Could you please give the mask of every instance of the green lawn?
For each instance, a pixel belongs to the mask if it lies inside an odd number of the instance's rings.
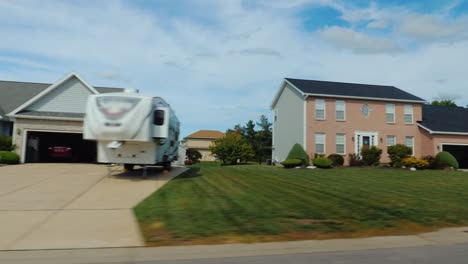
[[[169,183],[142,202],[134,209],[147,242],[152,245],[245,242],[343,237],[353,237],[377,235],[407,234],[432,230],[438,227],[468,225],[468,173],[447,171],[410,171],[386,169],[346,168],[325,170],[285,169],[268,166],[250,165],[228,166],[216,166],[213,162],[195,166]]]

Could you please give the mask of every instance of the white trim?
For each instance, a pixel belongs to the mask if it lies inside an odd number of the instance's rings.
[[[441,143],[441,146],[446,145],[452,145],[459,146],[457,145],[464,146],[468,146],[468,143]]]
[[[326,133],[324,133],[318,132],[314,134],[314,153],[321,154],[326,154]],[[323,139],[324,151],[319,153],[318,151],[317,153],[317,147],[316,149],[317,141],[317,136],[318,134],[323,135]]]
[[[346,153],[347,146],[346,142],[346,138],[347,138],[345,133],[336,133],[335,135],[335,152],[336,154],[345,155]],[[343,153],[339,153],[336,151],[337,149],[337,136],[339,135],[343,135],[344,138],[343,141],[344,150]]]
[[[414,108],[412,104],[405,104],[404,107],[404,120],[405,124],[414,124]],[[411,115],[411,122],[406,122],[406,115],[407,115],[406,111],[408,106],[410,107],[411,113],[408,113],[408,115]]]
[[[326,100],[324,99],[314,99],[314,115],[316,120],[326,120]],[[317,105],[317,100],[323,101],[323,109],[318,109],[317,107],[318,103]],[[317,118],[317,110],[323,110],[323,118]]]
[[[304,100],[303,103],[303,116],[304,114],[303,120],[304,118],[303,127],[303,142],[304,146],[303,147],[306,152],[307,152],[307,132],[306,134],[307,128],[307,100]]]
[[[360,137],[367,136],[371,137],[374,136],[375,138],[374,144],[371,144],[373,142],[370,142],[370,147],[371,146],[378,146],[379,140],[379,133],[377,132],[359,131],[355,131],[355,137],[354,135],[355,140],[354,141],[355,149],[355,153],[358,155],[360,155],[359,150],[360,146],[358,146],[359,141],[358,140],[358,136],[362,136]]]
[[[412,144],[411,149],[412,147],[412,152],[411,156],[414,156],[415,152],[415,137],[413,136],[405,136],[405,140],[404,145],[409,146],[406,143],[407,138],[412,138]]]
[[[19,115],[11,115],[10,117],[16,118],[31,119],[50,120],[54,120],[73,121],[82,121],[85,119],[83,118],[79,118],[61,117],[43,116],[37,116]]]
[[[393,146],[397,144],[397,136],[395,135],[387,135],[386,138],[386,147]],[[393,145],[389,145],[388,143],[388,139],[389,137],[393,137],[394,139]]]
[[[396,106],[395,104],[387,103],[385,106],[385,108],[386,112],[385,110],[386,123],[392,124],[396,123]],[[387,114],[393,114],[393,121],[391,122],[390,123],[387,119]],[[389,108],[389,106],[393,106],[393,112],[388,112]]]
[[[422,104],[427,103],[427,101],[411,100],[398,99],[386,98],[365,97],[357,96],[345,96],[341,95],[325,94],[319,94],[307,93],[303,93],[307,96],[326,97],[342,98],[357,99],[369,100],[382,101],[404,102],[420,103]]]
[[[99,94],[99,92],[80,77],[77,73],[73,72],[71,72],[64,77],[47,88],[35,96],[24,103],[8,114],[9,116],[17,114],[17,113],[36,102],[45,95],[47,94],[58,87],[65,82],[74,77],[76,78],[85,85],[85,87],[89,89],[93,94]]]
[[[431,134],[440,134],[457,135],[468,135],[468,132],[455,132],[439,131],[433,131],[428,128],[424,126],[419,123],[417,123],[417,125],[426,130]]]
[[[38,129],[23,129],[22,132],[23,137],[22,144],[22,149],[20,161],[21,163],[25,163],[26,154],[27,140],[27,134],[30,132],[41,132],[60,133],[68,133],[79,134],[83,134],[83,131],[74,131],[58,130]]]

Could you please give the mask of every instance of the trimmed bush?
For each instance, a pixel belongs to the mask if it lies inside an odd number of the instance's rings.
[[[349,166],[362,166],[363,163],[361,158],[355,153],[350,153],[348,154],[349,160]]]
[[[308,155],[300,144],[296,143],[297,144],[294,144],[289,153],[286,159],[286,160],[297,159],[302,160],[303,162],[301,165],[309,166],[309,160],[310,160]]]
[[[0,151],[12,151],[13,149],[12,141],[12,137],[10,136],[0,136]]]
[[[441,167],[445,167],[450,166],[454,168],[454,169],[458,169],[459,167],[459,163],[451,153],[447,152],[443,151],[445,152],[439,152],[436,156],[436,157],[441,163]]]
[[[318,157],[320,158],[314,158],[313,161],[313,165],[319,168],[331,168],[333,161],[331,159],[323,157]]]
[[[328,157],[328,159],[332,160],[332,165],[337,166],[342,166],[344,163],[344,159],[341,155],[337,154],[333,153],[335,154],[330,154]]]
[[[405,166],[409,168],[424,169],[429,167],[430,163],[426,160],[422,159],[418,159],[414,157],[410,157],[403,159],[402,162]]]
[[[364,165],[370,166],[374,166],[379,164],[381,155],[383,150],[375,146],[370,146],[372,147],[367,146],[363,146],[361,150],[362,161]]]
[[[0,164],[18,164],[19,162],[19,155],[13,152],[5,151],[0,151]]]
[[[388,153],[391,160],[391,164],[394,166],[396,162],[401,163],[403,159],[410,157],[412,153],[412,149],[409,147],[403,144],[395,144],[397,145],[390,146],[388,147],[387,152]]]
[[[303,163],[304,162],[300,159],[290,159],[283,161],[281,164],[286,168],[295,168],[293,167],[301,166]]]

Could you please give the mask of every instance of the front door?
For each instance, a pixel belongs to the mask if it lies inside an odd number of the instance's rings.
[[[356,131],[354,140],[355,142],[355,149],[356,153],[360,155],[361,150],[363,146],[369,146],[367,147],[373,146],[377,146],[378,144],[378,133],[374,132],[357,132]]]

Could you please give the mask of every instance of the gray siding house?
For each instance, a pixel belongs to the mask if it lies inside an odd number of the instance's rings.
[[[88,95],[102,93],[122,92],[123,88],[94,87],[90,85],[76,73],[71,73],[53,84],[6,81],[0,81],[0,135],[13,135],[13,142],[16,146],[16,152],[21,156],[21,162],[50,162],[48,151],[51,147],[60,146],[71,148],[74,157],[69,161],[80,162],[95,162],[96,147],[94,142],[83,140],[82,135],[85,107]]]

